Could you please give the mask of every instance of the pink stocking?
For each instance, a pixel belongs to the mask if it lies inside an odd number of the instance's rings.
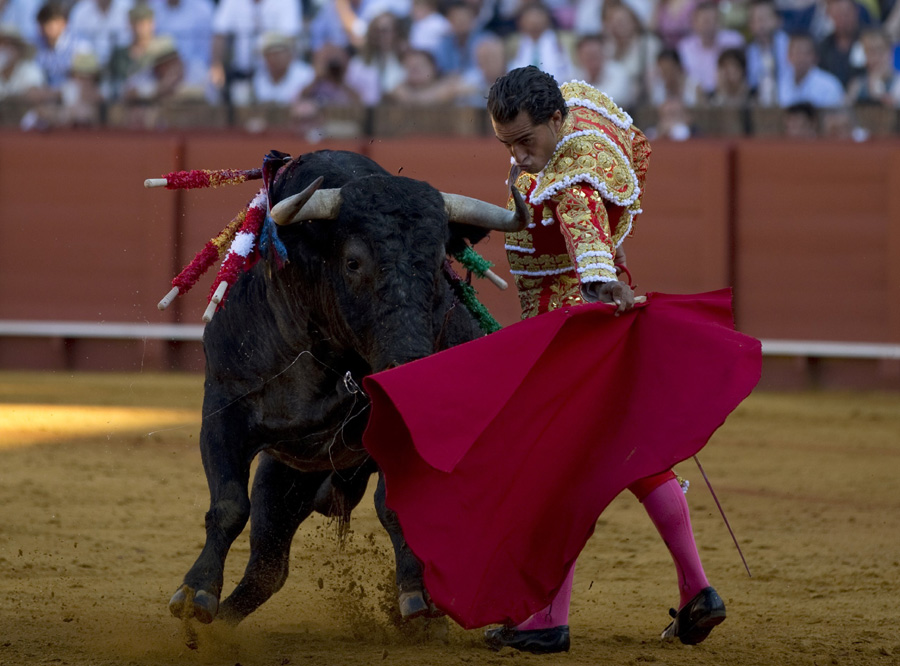
[[[568,616],[571,598],[575,564],[573,563],[561,587],[549,606],[533,615],[528,619],[515,627],[518,630],[537,630],[551,628],[568,624]]]
[[[688,507],[682,488],[676,479],[672,478],[656,488],[644,497],[640,498],[644,507],[667,546],[674,561],[678,577],[681,608],[709,584],[704,572],[693,536]]]

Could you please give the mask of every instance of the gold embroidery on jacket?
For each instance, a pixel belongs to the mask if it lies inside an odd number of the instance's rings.
[[[559,273],[571,270],[574,272],[575,268],[570,258],[567,254],[562,254],[552,255],[548,254],[535,256],[527,254],[520,254],[509,251],[508,255],[511,271],[515,274],[522,272],[526,272],[529,274]]]

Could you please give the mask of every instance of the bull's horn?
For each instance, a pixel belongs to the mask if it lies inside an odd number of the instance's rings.
[[[273,220],[280,226],[284,226],[307,220],[335,219],[339,213],[341,202],[340,189],[327,189],[316,191],[323,179],[321,177],[302,192],[285,199],[274,206],[270,213]]]
[[[529,222],[529,210],[518,190],[512,187],[512,193],[515,203],[516,210],[512,211],[486,202],[461,195],[442,193],[445,203],[445,207],[451,222],[465,223],[488,229],[505,232],[519,231],[525,228]]]

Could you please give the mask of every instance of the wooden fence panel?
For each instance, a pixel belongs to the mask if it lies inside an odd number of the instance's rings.
[[[736,281],[739,294],[737,318],[747,332],[760,337],[821,340],[886,342],[900,342],[900,329],[892,321],[898,288],[896,275],[897,211],[897,142],[858,144],[846,142],[810,143],[750,141],[739,144],[737,156],[737,238]]]

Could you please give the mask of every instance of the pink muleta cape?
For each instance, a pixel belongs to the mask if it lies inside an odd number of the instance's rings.
[[[485,337],[365,379],[364,386],[373,404],[364,444],[385,474],[388,506],[397,513],[409,546],[425,566],[425,584],[435,604],[466,629],[497,623],[519,623],[549,603],[593,531],[598,517],[613,498],[634,481],[666,470],[697,453],[760,379],[761,347],[759,341],[734,330],[730,289],[691,295],[648,294],[647,302],[616,318],[613,306],[598,303],[567,307],[525,320]]]

